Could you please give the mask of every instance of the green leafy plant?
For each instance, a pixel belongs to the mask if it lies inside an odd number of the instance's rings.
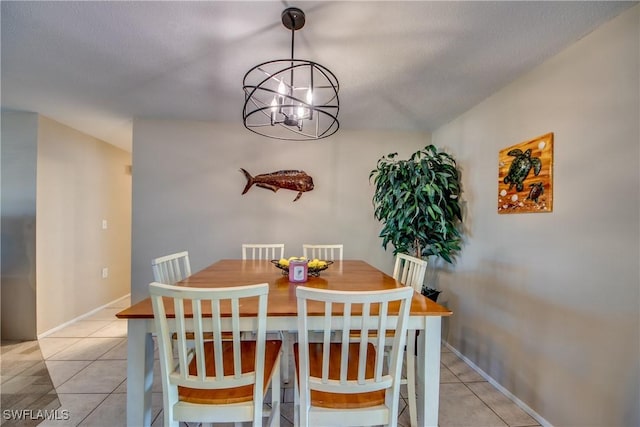
[[[369,180],[374,179],[375,191],[373,199],[375,217],[384,224],[379,236],[383,239],[382,246],[386,249],[390,242],[394,247],[394,254],[405,253],[421,258],[435,255],[451,263],[456,254],[461,248],[461,238],[460,227],[462,220],[460,201],[461,186],[460,173],[452,156],[444,152],[438,151],[434,145],[430,145],[412,154],[408,160],[397,160],[397,153],[391,153],[379,159],[376,168],[370,172]]]

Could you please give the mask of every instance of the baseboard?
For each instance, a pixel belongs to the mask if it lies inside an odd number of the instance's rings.
[[[441,341],[448,349],[459,357],[488,382],[515,403],[519,407],[533,418],[543,427],[553,427],[553,425],[528,406],[481,369],[474,363],[455,348],[445,341]]]
[[[103,305],[86,313],[79,316],[64,323],[46,331],[38,335],[36,339],[41,339],[56,332],[57,331],[79,320],[81,320],[92,315],[105,308],[117,302],[129,297],[131,295],[130,293],[125,295]]]

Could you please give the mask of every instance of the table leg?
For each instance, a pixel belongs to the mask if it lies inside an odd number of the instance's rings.
[[[292,340],[293,336],[291,332],[287,331],[281,331],[282,343],[281,366],[281,374],[283,382],[289,384],[289,359],[292,352],[293,345]]]
[[[439,393],[440,385],[440,363],[441,341],[441,316],[425,316],[425,330],[420,332],[418,341],[417,372],[417,395],[418,417],[418,425],[423,426],[434,427],[438,426]]]
[[[151,333],[147,332],[146,321],[138,319],[128,319],[128,338],[127,387],[127,426],[150,426],[151,422],[151,404],[153,377],[154,351],[154,343]]]

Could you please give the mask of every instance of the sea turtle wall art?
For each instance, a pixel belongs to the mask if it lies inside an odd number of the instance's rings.
[[[553,166],[553,133],[548,133],[537,138],[508,147],[499,152],[498,193],[498,213],[502,214],[515,213],[552,212],[553,202],[552,170]]]

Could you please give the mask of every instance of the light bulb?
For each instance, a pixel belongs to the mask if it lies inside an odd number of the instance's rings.
[[[304,118],[305,112],[305,110],[303,106],[301,105],[299,105],[297,109],[297,115],[298,119],[300,119]]]
[[[278,86],[278,94],[279,94],[278,98],[277,103],[279,106],[279,112],[285,114],[287,113],[283,111],[283,105],[285,100],[286,88],[284,83],[281,79],[280,82]]]
[[[272,126],[275,125],[276,118],[276,114],[278,103],[276,97],[275,95],[271,103],[271,106],[270,111],[271,109],[270,117],[270,121]]]
[[[313,98],[312,94],[312,90],[309,88],[307,92],[306,98],[307,104],[311,105],[312,103]]]

